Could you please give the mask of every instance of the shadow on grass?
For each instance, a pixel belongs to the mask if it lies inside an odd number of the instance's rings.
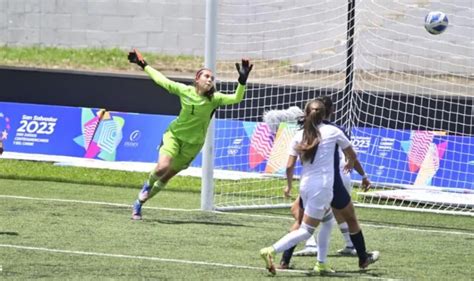
[[[244,227],[253,228],[253,226],[241,224],[237,224],[226,222],[222,222],[202,221],[189,220],[187,221],[179,220],[175,220],[155,219],[147,219],[143,222],[150,223],[168,224],[172,225],[189,224],[210,225],[222,226],[231,227]]]
[[[17,236],[20,234],[17,232],[12,232],[6,231],[4,232],[0,231],[0,235],[6,235],[13,236]]]
[[[312,269],[302,269],[309,271],[307,273],[303,273],[303,276],[310,277],[316,277],[337,278],[352,279],[356,279],[363,278],[361,279],[373,278],[377,279],[382,278],[383,274],[375,272],[377,271],[369,269],[363,270],[351,270],[337,271],[334,273],[330,273],[319,275],[312,271]],[[297,278],[301,278],[301,275],[282,275],[277,274],[277,277],[283,277],[286,279]],[[288,273],[291,273],[291,269],[285,271]],[[302,271],[299,268],[297,272],[295,269],[295,273]]]
[[[367,278],[367,276],[369,276],[373,278],[381,278],[383,274],[381,274],[369,269],[365,269],[367,270],[353,270],[337,271],[334,273],[323,275],[324,277],[345,278],[352,278],[356,279],[361,278]]]

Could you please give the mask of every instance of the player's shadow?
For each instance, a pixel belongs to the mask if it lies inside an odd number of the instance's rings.
[[[328,254],[327,257],[336,258],[349,258],[349,259],[353,258],[353,259],[355,258],[357,261],[357,256],[352,256],[337,254]]]
[[[0,235],[6,235],[13,236],[17,236],[20,234],[17,232],[1,231],[0,230]]]
[[[340,278],[346,278],[355,279],[363,277],[367,275],[371,276],[373,278],[379,278],[384,274],[377,273],[373,270],[369,269],[364,269],[366,270],[349,270],[337,271],[333,273],[330,273],[322,275],[321,276],[321,277]],[[309,277],[319,276],[321,275],[316,274],[310,271],[305,275]]]
[[[205,221],[201,221],[191,220],[193,221],[188,220],[184,221],[185,220],[176,220],[156,219],[147,219],[143,222],[152,223],[167,224],[171,225],[190,224],[211,225],[217,226],[234,227],[253,227],[251,226],[242,224],[238,224],[226,222],[221,222]]]

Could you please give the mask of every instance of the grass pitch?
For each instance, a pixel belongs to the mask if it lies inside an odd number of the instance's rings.
[[[49,180],[26,180],[4,167],[17,165],[18,169],[35,173],[35,166],[49,164],[6,160],[0,160],[0,279],[5,280],[13,279],[80,280],[98,279],[131,280],[147,279],[168,280],[260,280],[268,276],[258,253],[258,249],[271,244],[284,235],[292,222],[288,210],[265,210],[234,213],[199,212],[200,194],[195,191],[194,181],[183,178],[176,179],[182,187],[172,185],[144,206],[144,221],[130,221],[130,206],[140,187],[139,183],[132,189],[134,177],[123,177],[123,185],[109,184],[116,172],[107,170],[93,171],[96,179],[103,179],[103,185],[77,183],[87,173],[78,168],[48,167]],[[474,245],[474,226],[470,217],[466,217],[358,208],[357,212],[361,221],[369,250],[380,250],[382,259],[364,272],[358,270],[356,258],[336,256],[336,250],[343,246],[341,235],[336,228],[333,232],[328,262],[337,270],[337,275],[323,278],[352,279],[469,280],[473,275],[472,265]],[[294,271],[278,272],[276,278],[303,280],[316,277],[306,275],[314,264],[314,257],[294,257],[293,261]],[[56,172],[58,176],[67,173],[76,174],[75,183],[54,181]]]

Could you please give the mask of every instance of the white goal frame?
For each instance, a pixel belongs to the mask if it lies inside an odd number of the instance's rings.
[[[474,138],[473,111],[469,112],[469,104],[473,104],[474,80],[474,48],[468,37],[461,37],[468,31],[474,32],[474,25],[461,22],[464,16],[446,13],[453,20],[445,33],[437,36],[429,35],[423,28],[422,15],[435,8],[459,10],[473,8],[460,6],[463,2],[457,0],[449,4],[430,3],[425,6],[417,6],[416,1],[406,0],[381,6],[383,0],[344,0],[334,1],[345,5],[345,13],[339,18],[340,26],[332,26],[333,22],[328,20],[327,37],[344,27],[346,38],[335,40],[334,55],[330,56],[324,47],[327,42],[320,42],[322,51],[304,54],[305,60],[294,63],[287,55],[272,56],[287,47],[286,42],[271,38],[267,40],[276,47],[268,47],[267,42],[256,38],[266,38],[261,34],[278,31],[292,33],[281,21],[264,19],[273,12],[276,18],[281,14],[266,6],[263,0],[239,4],[235,1],[206,0],[205,66],[216,71],[222,92],[231,92],[235,84],[231,78],[236,75],[231,63],[248,54],[255,62],[256,66],[250,77],[246,99],[239,105],[222,109],[216,112],[217,120],[240,120],[244,122],[255,122],[257,116],[246,116],[249,106],[256,112],[262,109],[253,107],[265,98],[258,96],[259,91],[294,91],[288,102],[264,105],[265,109],[282,109],[286,106],[299,105],[310,98],[327,93],[337,102],[335,122],[345,127],[352,135],[353,143],[368,170],[372,171],[374,191],[367,193],[357,191],[352,195],[356,205],[364,207],[467,215],[474,216],[474,202],[468,203],[474,192],[468,180],[470,168],[462,162],[474,157],[470,137]],[[219,204],[215,195],[224,193],[216,188],[222,181],[214,178],[214,172],[223,168],[216,165],[216,133],[212,121],[203,151],[201,210],[230,210],[289,207],[291,202],[274,193],[275,185],[281,184],[282,176],[256,172],[254,181],[245,175],[236,175],[235,185],[262,185],[262,190],[256,197],[256,203]],[[401,177],[398,184],[384,174],[392,166],[376,167],[384,152],[382,143],[387,147],[399,146],[393,155],[408,154],[410,173],[398,169],[393,177]],[[245,18],[250,7],[257,11],[253,18],[262,17],[254,22],[247,18],[248,26],[235,22],[237,32],[233,34],[226,29],[231,13],[226,10],[223,16],[218,9],[223,5],[231,6],[236,15]],[[448,158],[453,175],[446,174],[444,181],[441,176],[433,177],[431,169],[448,169],[439,165],[445,156],[462,147],[460,160]],[[311,1],[301,1],[301,7],[287,8],[288,20],[298,21],[295,10],[316,10]],[[370,139],[378,141],[378,157],[371,157],[364,147],[358,145]],[[277,60],[290,61],[291,74],[281,70]],[[276,71],[267,77],[259,66],[268,64]],[[398,157],[390,156],[395,166],[405,165]],[[312,33],[308,30],[307,34],[288,36],[289,41]],[[242,38],[248,45],[233,42],[233,37]],[[361,176],[353,175],[353,182],[357,185]],[[268,199],[261,196],[268,186]],[[303,46],[288,46],[302,52]],[[226,173],[240,173],[224,167]],[[311,29],[302,22],[301,30]],[[234,195],[240,192],[224,188]],[[315,84],[315,77],[325,82]],[[445,197],[446,201],[438,201],[437,197]],[[325,21],[327,15],[317,14]],[[420,138],[427,142],[419,146]],[[322,69],[318,68],[321,63],[327,63]],[[240,143],[235,143],[236,150],[240,149]],[[247,36],[240,29],[249,31]],[[314,28],[325,28],[316,24]],[[340,6],[333,10],[342,11]],[[280,98],[271,96],[272,101]],[[302,13],[301,18],[309,15]],[[446,104],[448,113],[444,113]]]

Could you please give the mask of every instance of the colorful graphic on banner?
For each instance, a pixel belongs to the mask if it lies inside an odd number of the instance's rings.
[[[401,141],[401,146],[407,154],[409,167],[410,172],[417,172],[417,176],[413,185],[431,185],[431,181],[433,177],[439,169],[441,161],[444,155],[448,142],[443,142],[436,145],[432,142],[436,132],[427,131],[412,131],[411,133],[410,140],[406,141]]]
[[[85,158],[94,158],[98,154],[97,149],[97,145],[91,145],[93,139],[100,121],[106,110],[99,110],[95,115],[91,109],[83,108],[81,114],[81,121],[82,135],[78,136],[79,137],[74,138],[74,141],[85,149]]]
[[[247,136],[250,140],[249,157],[248,161],[250,169],[253,169],[262,163],[267,160],[270,154],[272,146],[273,146],[274,136],[268,124],[264,123],[247,122],[243,122],[243,125],[247,134]]]
[[[100,120],[99,125],[89,146],[85,156],[87,158],[92,158],[97,156],[98,158],[109,161],[115,161],[116,157],[116,150],[118,146],[122,140],[122,130],[124,126],[124,119],[116,116],[112,117],[110,113],[106,111]]]
[[[9,132],[11,128],[10,122],[10,118],[9,117],[4,115],[4,113],[0,112],[0,140],[5,141],[3,140],[7,140]]]
[[[297,130],[298,126],[295,124],[286,123],[282,122],[279,126],[276,136],[274,144],[271,151],[270,156],[267,163],[265,171],[266,173],[283,175],[285,171],[288,158],[288,150],[292,139]]]
[[[450,136],[434,132],[385,129],[381,128],[354,128],[352,132],[352,142],[366,171],[370,175],[373,182],[411,186],[424,186],[447,187],[463,189],[474,189],[474,182],[470,178],[474,173],[474,166],[469,164],[474,154],[474,138],[465,136]],[[360,179],[359,175],[353,174],[353,179]]]

